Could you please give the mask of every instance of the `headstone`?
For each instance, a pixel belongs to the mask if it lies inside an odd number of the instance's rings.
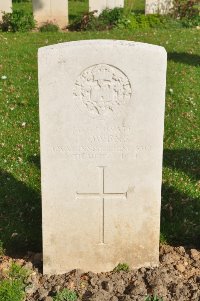
[[[124,7],[124,0],[89,0],[89,10],[91,11],[95,11],[96,9],[97,13],[95,14],[99,15],[103,10],[107,8],[108,9],[113,9],[117,7],[120,8],[120,7]]]
[[[72,269],[90,270],[96,272],[112,270],[118,263],[127,263],[132,268],[157,265],[159,261],[159,237],[163,140],[166,69],[166,51],[162,47],[147,44],[123,41],[102,40],[70,42],[41,48],[39,52],[39,73],[42,183],[43,215],[43,240],[44,274],[63,273]]]
[[[37,23],[38,28],[48,22],[51,23],[58,25],[61,29],[65,29],[68,24],[68,0],[34,0],[32,1],[33,5],[33,9],[34,17]]]
[[[171,0],[146,0],[145,7],[145,14],[168,14],[171,10],[173,6],[173,1]]]
[[[0,21],[2,21],[2,16],[4,12],[7,13],[11,13],[12,11],[12,0],[1,0],[0,3]]]

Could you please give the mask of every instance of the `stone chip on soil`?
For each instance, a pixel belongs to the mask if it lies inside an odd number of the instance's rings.
[[[176,265],[176,269],[182,273],[185,272],[185,266],[184,265],[179,263],[179,264]]]
[[[191,258],[194,260],[200,260],[200,255],[198,251],[194,249],[191,249],[190,252]]]

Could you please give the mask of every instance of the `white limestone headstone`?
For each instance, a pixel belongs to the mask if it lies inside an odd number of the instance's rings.
[[[173,1],[171,0],[146,0],[145,5],[145,14],[168,14],[171,10],[173,7]]]
[[[117,7],[120,8],[120,7],[124,7],[124,0],[89,0],[89,10],[92,11],[97,11],[96,15],[98,15],[105,9],[113,9]]]
[[[43,219],[43,236],[44,274],[62,273],[75,268],[97,272],[111,270],[119,263],[128,263],[131,268],[157,265],[159,261],[159,243],[162,164],[166,69],[166,50],[159,46],[125,41],[103,40],[94,40],[63,43],[39,49],[39,83],[40,103],[41,151]]]
[[[0,21],[2,21],[2,16],[4,12],[7,13],[11,13],[12,11],[12,0],[0,0]]]
[[[34,17],[37,23],[38,28],[48,22],[50,22],[57,25],[62,29],[66,28],[68,24],[68,0],[32,0]]]

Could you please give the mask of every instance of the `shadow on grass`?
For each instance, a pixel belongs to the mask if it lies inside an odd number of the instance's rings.
[[[40,165],[40,156],[38,155],[36,156],[30,156],[29,158],[29,162],[33,164],[40,170],[41,166]]]
[[[8,254],[16,255],[30,251],[41,251],[42,247],[41,240],[41,201],[40,194],[35,191],[16,179],[10,174],[0,169],[0,184],[1,182],[0,191],[0,239],[3,243],[6,249]]]
[[[196,198],[192,198],[189,194],[182,193],[173,187],[167,184],[163,184],[162,189],[162,204],[161,227],[161,232],[170,244],[177,245],[183,245],[192,246],[200,248],[200,199]],[[169,167],[173,169],[182,171],[188,175],[192,180],[196,181],[200,181],[200,151],[196,150],[184,149],[172,150],[166,149],[164,152],[164,166]]]
[[[191,65],[196,66],[200,65],[200,56],[198,55],[186,53],[170,52],[168,54],[168,60],[172,60],[172,61],[181,63]]]
[[[199,179],[200,181],[200,150],[182,149],[175,150],[165,149],[164,152],[164,163],[163,161],[164,166],[170,167],[170,168],[183,171],[185,173],[194,180],[198,181]]]
[[[181,245],[190,246],[197,248],[200,248],[200,200],[196,198],[196,199],[186,194],[180,192],[169,186],[164,184],[162,188],[162,199],[161,222],[161,232],[167,240],[168,243],[175,246]]]

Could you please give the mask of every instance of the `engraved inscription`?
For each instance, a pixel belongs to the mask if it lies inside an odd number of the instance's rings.
[[[88,151],[84,151],[82,146],[79,147],[81,148],[74,148],[74,149],[69,146],[65,146],[63,145],[61,146],[56,146],[50,147],[51,151],[55,154],[62,154],[67,157],[71,156],[70,157],[76,160],[83,160],[104,159],[110,159],[117,156],[118,160],[124,160],[130,158],[140,159],[145,157],[149,155],[149,154],[152,150],[152,146],[150,145],[146,145],[136,146],[130,145],[128,149],[128,147],[120,149],[112,148],[114,149],[100,149],[96,148],[92,150]]]
[[[90,67],[81,73],[74,86],[73,94],[75,98],[79,103],[81,102],[88,112],[94,115],[101,116],[105,115],[110,112],[113,112],[117,109],[121,107],[126,105],[129,101],[131,97],[131,86],[129,81],[126,75],[121,71],[115,67],[105,64],[100,64]]]
[[[113,199],[128,200],[128,192],[114,193],[111,192],[107,193],[105,191],[105,166],[100,166],[98,167],[100,172],[99,174],[100,184],[100,188],[98,193],[93,193],[87,192],[89,193],[83,193],[77,192],[76,195],[76,199],[98,199],[96,198],[101,199],[102,203],[102,210],[100,214],[101,215],[100,220],[101,218],[100,225],[99,234],[100,240],[99,244],[105,244],[105,200],[108,199]]]
[[[106,127],[104,126],[100,127],[96,125],[97,126],[91,127],[85,126],[80,128],[76,127],[71,128],[68,133],[68,137],[67,141],[63,141],[58,144],[49,145],[50,151],[55,154],[60,154],[67,158],[84,161],[85,160],[97,160],[95,159],[104,160],[108,160],[114,158],[120,160],[146,158],[153,150],[153,146],[149,144],[137,144],[134,139],[135,135],[135,129],[128,126],[110,126]]]

